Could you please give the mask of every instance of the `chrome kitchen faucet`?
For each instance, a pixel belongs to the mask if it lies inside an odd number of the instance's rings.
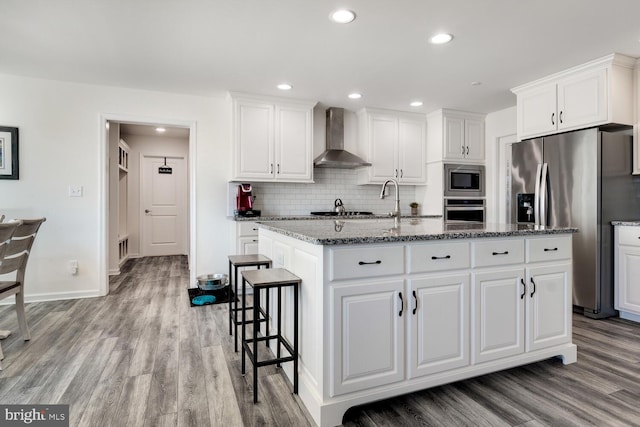
[[[383,183],[380,195],[380,200],[385,198],[386,187],[388,183],[392,182],[395,187],[395,205],[394,210],[392,214],[396,219],[396,223],[399,224],[401,216],[400,209],[400,204],[399,187],[398,182],[394,179],[388,179]]]

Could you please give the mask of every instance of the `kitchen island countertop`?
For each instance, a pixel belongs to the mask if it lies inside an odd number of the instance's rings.
[[[570,227],[564,228],[543,227],[528,225],[501,224],[457,223],[446,223],[440,218],[402,218],[399,227],[394,227],[394,218],[381,218],[379,219],[327,219],[319,221],[296,220],[278,221],[258,221],[259,226],[272,231],[310,243],[318,245],[334,245],[412,241],[462,239],[496,237],[508,237],[532,235],[571,233],[579,232],[577,228]]]
[[[640,226],[640,220],[635,220],[637,221],[612,221],[611,224],[615,226]]]

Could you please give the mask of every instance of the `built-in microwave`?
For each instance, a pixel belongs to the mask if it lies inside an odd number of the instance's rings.
[[[445,185],[444,192],[445,197],[485,197],[485,169],[483,165],[453,164],[444,164],[444,181]]]

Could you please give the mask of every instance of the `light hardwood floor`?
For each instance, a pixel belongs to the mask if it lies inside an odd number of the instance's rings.
[[[155,257],[128,261],[121,275],[111,279],[109,296],[99,298],[27,304],[27,314],[33,340],[26,343],[21,339],[13,306],[0,306],[0,329],[10,329],[15,332],[3,342],[5,371],[0,372],[0,403],[70,403],[71,426],[304,426],[311,425],[298,397],[291,394],[291,386],[275,367],[260,368],[260,403],[252,404],[251,374],[240,376],[240,355],[233,352],[233,342],[228,333],[226,304],[191,308],[187,297],[188,273],[185,257]],[[621,426],[640,425],[640,325],[618,319],[595,321],[576,315],[574,319],[574,341],[578,346],[578,363],[566,366],[553,359],[350,409],[345,418],[345,426]]]

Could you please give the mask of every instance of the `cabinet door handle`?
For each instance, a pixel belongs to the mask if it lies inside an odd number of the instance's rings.
[[[466,149],[466,154],[469,155],[469,146],[467,146]]]
[[[257,239],[253,239],[252,242],[258,242],[258,240]]]
[[[558,248],[556,247],[554,248],[544,248],[545,253],[546,252],[553,251],[558,251]]]
[[[465,149],[464,145],[462,146],[461,147],[462,150],[461,153],[463,156],[465,153]]]
[[[412,292],[415,304],[413,310],[412,314],[415,315],[417,310],[418,302],[417,295],[415,290],[412,291]]]
[[[280,165],[281,164],[277,163],[277,174],[280,174]]]
[[[555,113],[552,113],[551,117],[551,121],[552,125],[555,125]]]
[[[523,287],[522,292],[521,296],[520,294],[520,299],[524,299],[525,293],[526,295],[526,285],[523,278],[522,277],[520,281]]]
[[[273,163],[270,163],[270,172],[268,173],[273,174]]]
[[[561,124],[563,123],[563,111],[560,111],[559,115],[559,119]]]
[[[400,169],[400,178],[403,178],[403,169]]]
[[[508,255],[509,252],[507,251],[503,251],[505,252],[493,252],[492,254],[493,256],[502,255]]]
[[[257,231],[259,229],[257,228],[252,228],[253,231]]]
[[[358,264],[361,265],[370,265],[381,264],[382,261],[381,260],[377,260],[373,262],[371,262],[359,261]]]
[[[399,292],[399,295],[401,306],[399,313],[399,317],[402,317],[403,312],[404,308],[404,303],[403,299],[402,292]]]
[[[432,256],[431,259],[433,260],[450,259],[451,257],[450,255],[446,255],[446,256],[439,257],[435,256]]]
[[[395,169],[395,178],[398,178],[398,169]]]
[[[533,287],[533,289],[530,295],[530,297],[533,297],[534,293],[535,295],[536,289],[536,285],[533,279],[534,278],[530,278],[530,282],[532,283]]]

